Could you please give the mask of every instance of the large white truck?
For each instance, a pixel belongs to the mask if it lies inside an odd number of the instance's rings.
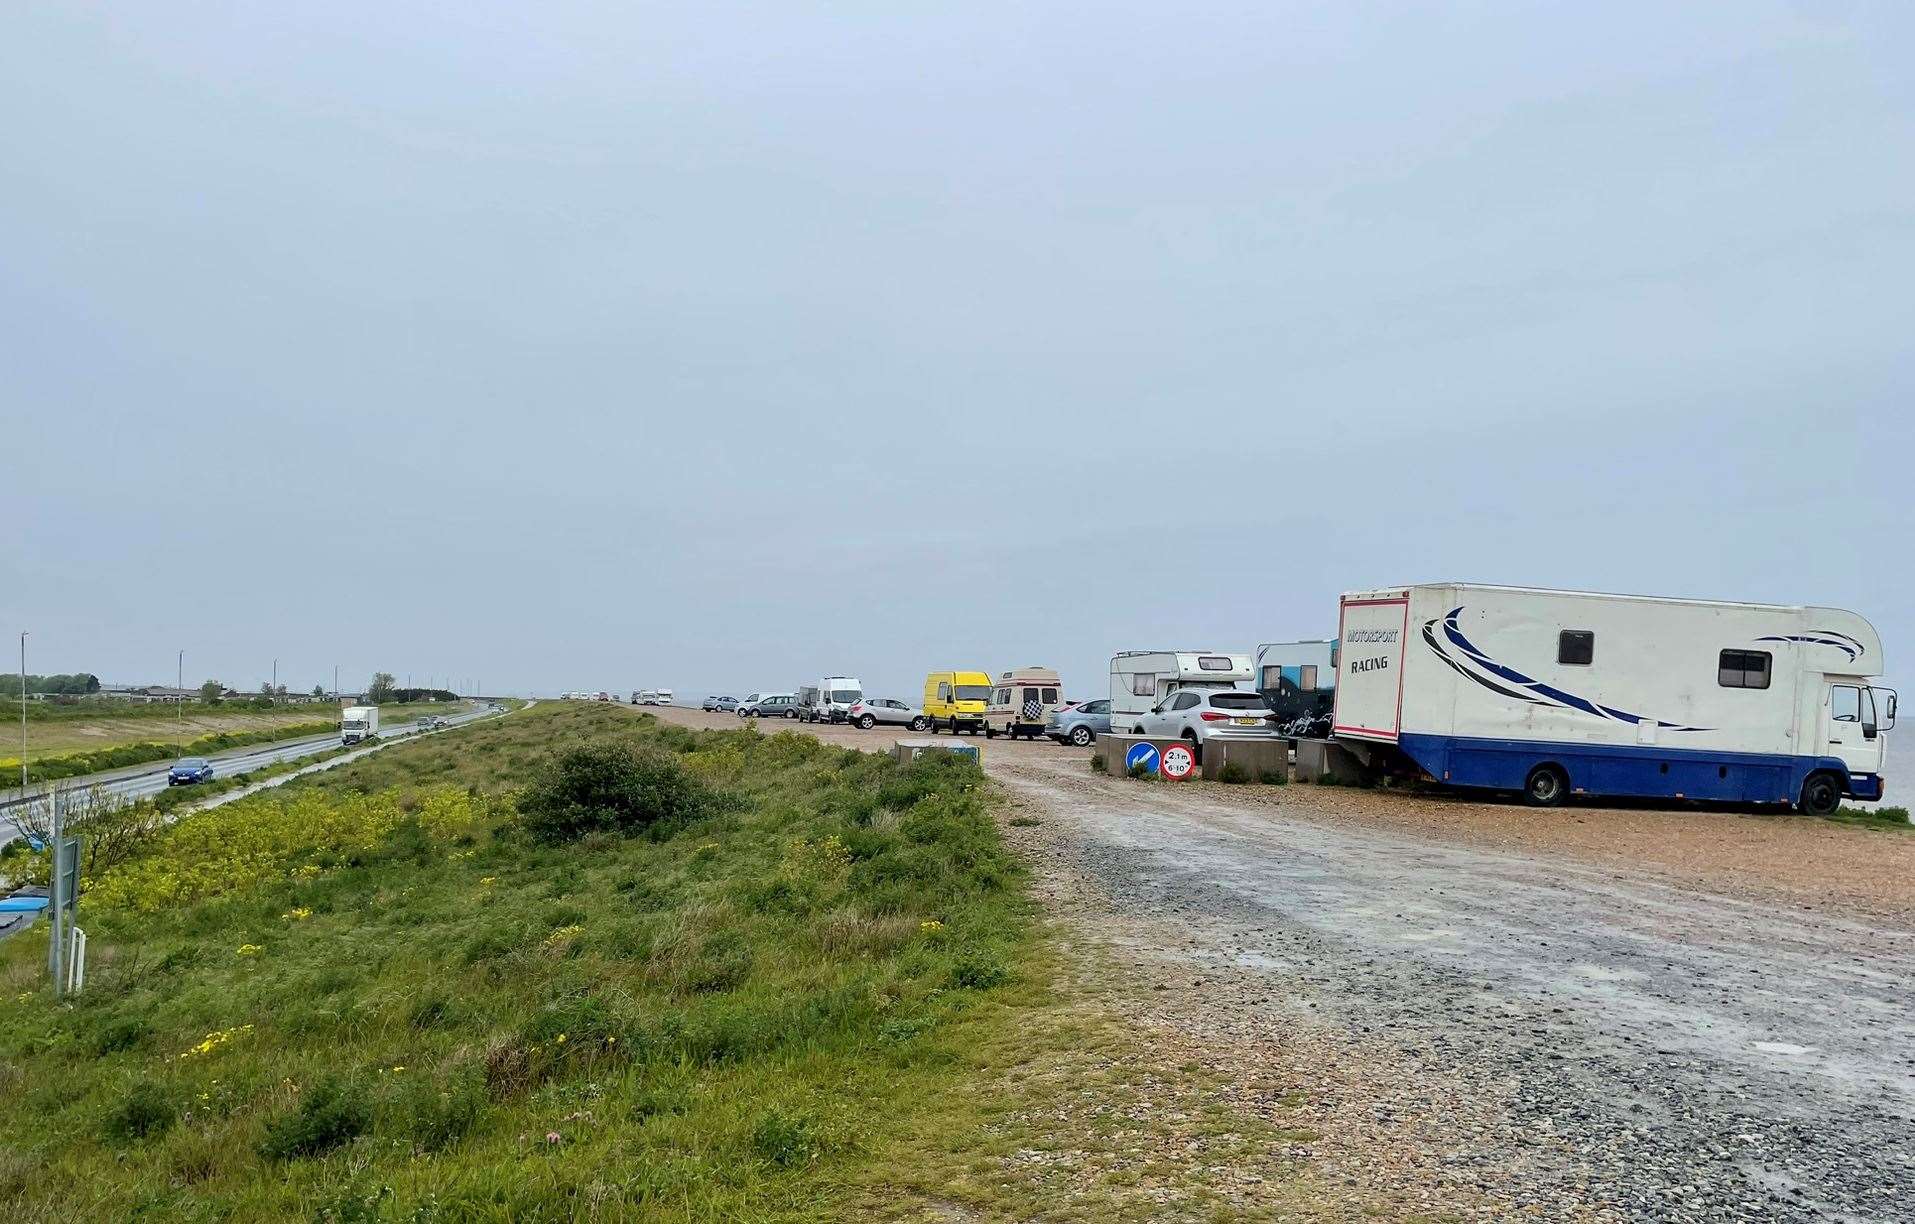
[[[814,686],[808,686],[800,692],[811,694],[808,706],[800,711],[800,718],[811,722],[836,723],[848,721],[850,707],[863,698],[861,682],[857,678],[842,676],[825,676]]]
[[[1862,616],[1842,610],[1446,583],[1347,593],[1341,599],[1333,732],[1366,759],[1388,758],[1447,785],[1523,792],[1532,804],[1553,805],[1574,794],[1796,805],[1808,813],[1832,813],[1844,798],[1880,799],[1886,734],[1895,722],[1896,693],[1870,682],[1884,670],[1879,636]]]
[[[1232,688],[1252,678],[1252,664],[1249,655],[1194,651],[1127,651],[1113,656],[1110,665],[1111,730],[1118,735],[1141,731],[1141,717],[1177,691],[1187,688]]]
[[[379,733],[379,708],[375,706],[350,706],[343,709],[341,715],[341,736],[343,745],[351,745],[368,740],[376,739]]]

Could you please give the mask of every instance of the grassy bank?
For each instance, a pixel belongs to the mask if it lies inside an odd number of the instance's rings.
[[[0,1159],[0,1190],[30,1217],[297,1218],[435,1212],[450,1218],[572,1218],[587,1207],[681,1217],[813,1213],[850,1192],[823,1171],[884,1137],[885,1119],[948,1078],[965,1018],[1014,977],[1029,945],[1026,909],[968,767],[901,769],[879,758],[744,731],[694,737],[607,712],[541,720],[537,710],[499,733],[625,740],[668,755],[713,798],[699,817],[658,837],[594,833],[581,842],[548,844],[529,839],[501,791],[529,779],[462,745],[417,745],[420,779],[385,787],[392,752],[179,822],[138,859],[92,883],[81,918],[92,934],[91,988],[72,1005],[55,1007],[39,990],[45,944],[21,937],[4,946],[0,1089],[36,1119]]]

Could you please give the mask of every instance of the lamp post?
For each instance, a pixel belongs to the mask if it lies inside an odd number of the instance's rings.
[[[28,782],[27,749],[27,696],[26,673],[26,641],[29,631],[20,631],[20,705],[21,727],[21,779],[22,797],[24,798]]]
[[[272,665],[272,678],[270,682],[270,703],[276,706],[278,689],[277,682],[277,659],[274,659]]]
[[[176,759],[183,755],[183,711],[184,703],[183,692],[183,649],[180,649],[176,661]]]

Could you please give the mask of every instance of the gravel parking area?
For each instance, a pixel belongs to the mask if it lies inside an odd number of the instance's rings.
[[[1665,1220],[1915,1220],[1915,945],[1910,926],[1915,837],[1788,817],[1587,808],[1544,813],[1518,806],[1311,787],[1177,786],[1092,775],[1081,750],[991,742],[985,764],[1010,797],[1010,836],[1030,858],[1045,905],[1090,952],[1082,962],[1168,1047],[1227,1060],[1248,1105],[1274,1091],[1313,1119],[1291,1155],[1390,1214]],[[885,747],[897,736],[824,727],[822,737],[863,747]],[[696,725],[736,725],[690,711],[666,715]]]

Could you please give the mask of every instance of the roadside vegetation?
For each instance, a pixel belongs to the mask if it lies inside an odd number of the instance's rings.
[[[1206,1097],[1200,1070],[1160,1066],[1102,1006],[1060,992],[1057,956],[1035,924],[1019,865],[999,840],[989,788],[973,764],[939,757],[907,766],[791,733],[692,732],[614,708],[554,704],[369,757],[179,821],[88,881],[79,916],[91,937],[87,991],[57,1004],[46,991],[43,935],[0,943],[0,1092],[33,1120],[0,1155],[0,1194],[21,1218],[310,1219],[796,1219],[976,1217],[1200,1218],[1220,1201],[1202,1169],[1269,1150],[1259,1124]],[[1287,1202],[1274,1169],[1257,1186],[1252,1219]]]
[[[30,779],[35,782],[73,778],[100,771],[166,760],[179,755],[205,755],[227,749],[328,733],[338,728],[336,708],[329,703],[273,706],[225,703],[215,706],[190,703],[179,713],[171,706],[85,702],[73,706],[29,706],[27,759]],[[385,725],[400,725],[428,715],[449,715],[468,708],[465,702],[396,703],[380,707]],[[0,757],[0,781],[18,781],[20,758],[16,739]],[[174,738],[175,727],[183,727],[189,737],[183,744]]]

